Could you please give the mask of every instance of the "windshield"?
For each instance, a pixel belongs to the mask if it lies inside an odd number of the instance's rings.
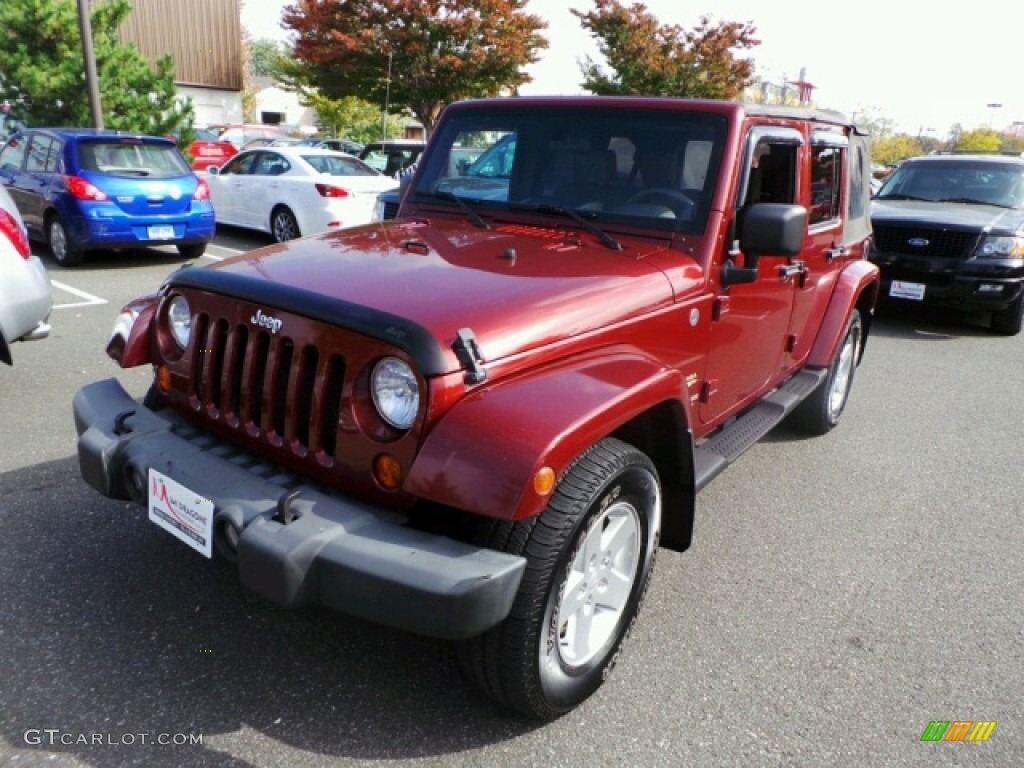
[[[876,196],[880,200],[913,200],[931,202],[945,202],[995,206],[1007,208],[1019,208],[1024,206],[1024,166],[994,162],[968,162],[952,160],[948,162],[933,162],[905,163],[886,180]]]
[[[417,177],[413,193],[421,195],[453,195],[474,203],[481,214],[503,210],[565,210],[577,212],[604,228],[617,223],[689,233],[703,233],[727,134],[724,116],[694,112],[640,109],[607,109],[567,105],[543,110],[499,107],[452,113],[435,136],[430,160]]]

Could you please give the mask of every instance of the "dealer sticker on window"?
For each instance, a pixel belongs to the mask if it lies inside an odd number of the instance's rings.
[[[919,301],[923,300],[925,293],[925,284],[894,280],[891,284],[889,293],[891,297],[915,300]]]
[[[150,520],[208,558],[212,557],[212,541],[214,505],[211,500],[204,498],[168,477],[151,468],[149,472],[148,507]]]

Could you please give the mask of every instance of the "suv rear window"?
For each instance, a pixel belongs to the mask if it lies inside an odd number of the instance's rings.
[[[115,140],[80,142],[77,146],[79,168],[83,170],[114,176],[140,176],[152,178],[162,178],[182,176],[191,173],[190,168],[175,146],[168,144]]]

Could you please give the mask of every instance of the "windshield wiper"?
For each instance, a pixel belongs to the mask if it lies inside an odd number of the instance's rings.
[[[576,211],[568,208],[546,204],[509,204],[509,210],[525,210],[557,215],[567,216],[584,229],[596,237],[609,248],[616,251],[622,251],[623,247],[620,242],[606,232],[593,222],[585,218]]]
[[[951,203],[958,203],[980,205],[988,205],[1003,208],[1012,208],[1012,206],[994,202],[965,197],[959,197],[955,198],[944,198],[936,202]]]
[[[923,198],[911,195],[899,193],[890,193],[892,194],[880,195],[875,198],[877,200],[904,200],[917,201],[936,202],[928,198]]]
[[[448,201],[455,202],[479,228],[490,229],[490,226],[468,202],[464,199],[447,190],[436,190],[432,193],[426,195]]]

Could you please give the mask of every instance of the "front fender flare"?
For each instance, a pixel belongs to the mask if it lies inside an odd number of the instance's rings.
[[[633,418],[661,402],[678,401],[687,410],[685,382],[680,372],[628,348],[609,355],[608,351],[558,364],[474,392],[445,413],[426,439],[406,479],[404,490],[417,496],[491,518],[517,520],[541,513],[549,497],[533,491],[533,477],[540,468],[550,466],[558,479],[581,452]]]
[[[827,367],[832,363],[838,350],[850,311],[854,308],[862,309],[864,334],[862,338],[865,342],[870,328],[871,314],[875,307],[880,279],[878,266],[868,261],[860,260],[846,265],[839,275],[820,327],[806,362],[809,367]]]

